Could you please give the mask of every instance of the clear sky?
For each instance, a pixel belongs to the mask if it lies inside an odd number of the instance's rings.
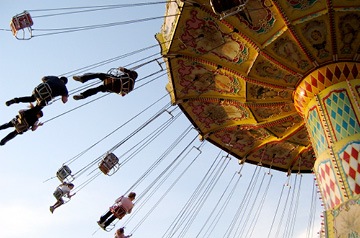
[[[313,175],[302,176],[300,191],[300,176],[293,175],[290,179],[282,172],[270,171],[273,176],[266,194],[269,179],[268,169],[257,169],[252,165],[240,166],[235,158],[227,159],[225,153],[208,143],[202,144],[197,137],[197,132],[192,129],[173,149],[169,149],[190,124],[183,114],[158,137],[148,141],[150,145],[139,151],[150,135],[180,111],[174,105],[172,115],[166,112],[161,114],[139,132],[130,136],[170,101],[165,89],[168,78],[164,75],[156,79],[163,71],[152,77],[146,77],[162,69],[157,62],[151,62],[137,69],[139,76],[135,91],[124,97],[111,94],[92,102],[101,94],[82,101],[74,101],[71,96],[66,104],[56,101],[44,108],[43,126],[34,132],[29,131],[13,139],[0,149],[1,164],[0,169],[0,238],[31,237],[35,238],[86,237],[102,238],[113,237],[114,230],[107,232],[100,230],[96,222],[101,214],[105,213],[116,198],[133,188],[139,198],[133,213],[117,223],[116,228],[126,225],[126,233],[133,233],[133,237],[159,238],[163,236],[191,197],[193,202],[198,203],[199,213],[189,223],[188,231],[182,235],[176,234],[172,237],[224,237],[238,210],[240,218],[230,237],[267,237],[271,229],[271,237],[288,233],[297,238],[306,237],[311,208]],[[0,123],[8,122],[17,114],[18,110],[26,108],[28,104],[16,104],[6,108],[5,102],[13,97],[29,95],[44,75],[64,75],[69,77],[68,89],[72,92],[84,85],[71,79],[75,72],[105,72],[109,69],[120,66],[135,67],[159,56],[160,48],[156,46],[127,57],[120,57],[137,50],[156,45],[155,34],[160,31],[163,19],[151,20],[62,34],[46,35],[54,29],[104,24],[164,16],[166,4],[159,4],[118,8],[67,15],[42,16],[57,13],[49,9],[141,3],[146,1],[83,0],[73,1],[68,0],[56,1],[30,0],[24,1],[2,0],[0,6]],[[59,182],[57,178],[53,178],[60,167],[84,150],[88,151],[69,165],[73,172],[81,171],[109,150],[117,155],[124,164],[114,175],[108,176],[101,174],[84,187],[78,187],[98,171],[96,165],[74,179],[77,193],[71,200],[51,214],[48,207],[56,201],[52,194]],[[11,17],[27,9],[33,17],[33,38],[29,40],[16,40],[8,29]],[[315,224],[314,233],[307,237],[316,237],[320,224],[320,200],[316,198]],[[203,178],[209,179],[203,186],[209,193],[205,198],[193,196]],[[171,173],[159,177],[173,161],[180,161]],[[241,177],[232,197],[225,203],[239,175],[235,173],[241,170]],[[163,158],[149,175],[142,180],[140,179],[159,158]],[[120,59],[91,69],[87,67],[116,58]],[[131,119],[160,98],[159,102],[136,118]],[[217,166],[212,177],[206,175],[213,163]],[[182,216],[197,213],[189,208]],[[218,214],[223,211],[218,223],[212,214]],[[6,136],[11,130],[0,131],[0,137]],[[288,193],[290,186],[284,186],[288,181],[294,193]],[[257,178],[257,183],[251,186],[251,180]],[[290,216],[282,212],[290,208]],[[295,224],[294,228],[289,228],[284,224]],[[266,202],[259,209],[263,197]],[[253,232],[250,224],[256,224]],[[201,145],[200,150],[192,147]]]

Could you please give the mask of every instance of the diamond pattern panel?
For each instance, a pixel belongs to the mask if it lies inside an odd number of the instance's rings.
[[[337,83],[342,82],[346,80],[351,80],[357,78],[359,74],[360,68],[360,64],[344,63],[340,63],[335,65],[326,66],[312,73],[301,82],[297,88],[295,94],[295,105],[297,109],[301,113],[303,113],[304,108],[314,96],[326,88]]]
[[[336,182],[336,178],[333,170],[331,164],[329,160],[319,164],[317,171],[318,171],[318,180],[320,188],[322,192],[323,197],[323,201],[327,208],[331,209],[342,202],[340,190],[338,185]]]
[[[339,141],[342,139],[355,134],[360,131],[360,127],[359,122],[355,113],[347,92],[344,88],[340,90],[335,90],[331,92],[323,98],[323,105],[325,105],[325,109],[331,124],[332,130],[336,140]]]
[[[355,194],[360,194],[360,142],[356,142],[358,143],[354,143],[346,145],[344,149],[339,153],[339,157],[342,158],[342,166],[346,175],[347,175],[347,182],[351,191]]]
[[[325,134],[322,126],[319,119],[320,118],[316,107],[313,107],[313,108],[309,110],[309,112],[307,120],[307,126],[308,130],[310,133],[313,147],[317,155],[321,154],[324,150],[328,148],[328,143],[325,137]]]

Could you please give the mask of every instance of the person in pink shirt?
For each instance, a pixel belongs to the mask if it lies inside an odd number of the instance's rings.
[[[115,200],[115,204],[109,208],[109,210],[107,213],[100,217],[100,220],[96,223],[100,224],[98,225],[105,230],[107,226],[109,226],[116,218],[121,219],[127,214],[130,214],[134,205],[133,202],[136,196],[136,193],[132,192],[130,192],[127,197],[122,196]]]

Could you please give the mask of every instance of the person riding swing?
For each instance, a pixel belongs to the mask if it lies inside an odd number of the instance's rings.
[[[18,135],[22,134],[30,129],[34,132],[38,127],[43,125],[43,123],[39,123],[39,117],[40,119],[43,115],[42,108],[41,106],[34,106],[34,105],[30,103],[30,109],[25,110],[21,110],[17,113],[19,114],[9,122],[4,124],[0,126],[0,130],[6,129],[12,127],[16,128],[15,129],[14,131],[10,133],[0,141],[0,146],[4,145],[10,140],[14,138]]]
[[[74,100],[80,100],[96,94],[99,92],[110,92],[119,94],[123,97],[134,89],[135,81],[138,76],[137,72],[132,70],[127,69],[123,67],[118,67],[120,68],[110,70],[108,73],[87,73],[81,76],[73,76],[73,79],[82,83],[84,83],[90,80],[98,78],[104,83],[97,87],[89,89],[77,95],[73,96]]]
[[[16,97],[12,99],[5,102],[6,105],[9,106],[15,103],[33,102],[37,101],[37,105],[42,106],[46,106],[53,98],[57,96],[61,96],[62,102],[65,103],[68,101],[68,91],[66,85],[68,81],[67,77],[48,76],[42,77],[42,83],[35,87],[33,91],[31,96],[20,97]]]
[[[105,230],[116,218],[121,219],[127,214],[130,214],[134,205],[133,200],[135,199],[136,193],[132,192],[130,192],[127,197],[122,196],[115,200],[115,204],[109,208],[109,210],[107,213],[100,217],[100,220],[96,223],[100,224],[98,225]]]

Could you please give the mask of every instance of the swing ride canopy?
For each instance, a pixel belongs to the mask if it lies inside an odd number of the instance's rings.
[[[245,6],[235,14],[227,16],[219,15],[222,7],[226,10],[230,6],[221,6],[242,1],[221,1],[197,0],[195,1],[168,1],[165,21],[160,32],[156,37],[160,43],[162,54],[167,64],[169,82],[167,88],[173,104],[177,104],[199,132],[201,139],[205,139],[233,155],[242,162],[247,162],[273,168],[282,171],[311,172],[315,160],[312,146],[309,139],[303,117],[305,107],[313,95],[330,85],[326,78],[337,78],[342,81],[341,72],[346,72],[353,78],[359,75],[356,66],[341,66],[338,62],[359,62],[358,52],[360,40],[358,34],[360,27],[359,1],[330,0],[326,1],[310,0],[306,1],[292,0],[277,1],[263,0],[245,1]],[[316,77],[309,77],[313,71],[330,64],[335,65],[332,71],[316,72]]]

